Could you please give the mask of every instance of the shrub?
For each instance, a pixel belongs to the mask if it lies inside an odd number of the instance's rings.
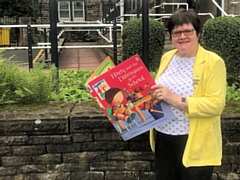
[[[57,71],[55,67],[51,66],[50,70],[44,71],[44,63],[38,63],[34,64],[34,68],[30,72],[24,71],[19,70],[17,65],[10,62],[10,59],[3,59],[1,56],[0,58],[0,104],[11,103],[17,103],[28,104],[33,103],[44,102],[49,101],[49,97],[52,91],[54,90],[57,80],[53,78]]]
[[[35,63],[33,68],[30,72],[26,71],[19,70],[18,66],[10,61],[10,59],[3,59],[0,50],[0,105],[3,104],[17,103],[18,104],[30,104],[43,102],[58,101],[72,101],[76,102],[87,101],[94,101],[90,94],[87,90],[85,86],[86,81],[91,75],[94,71],[86,70],[79,70],[57,71],[56,67],[53,64],[49,69],[45,69],[45,63]]]
[[[203,27],[203,30],[201,42],[203,46],[207,49],[212,51],[216,53],[224,59],[227,69],[227,76],[228,84],[230,85],[234,83],[240,83],[240,77],[239,73],[240,63],[240,48],[239,44],[240,40],[240,20],[239,18],[229,17],[218,17],[216,18],[207,20]]]
[[[240,101],[240,89],[237,84],[232,84],[232,86],[227,86],[227,90],[226,99],[227,102],[232,101]]]
[[[142,18],[138,18],[138,19],[131,20],[125,23],[123,27],[122,38],[123,41],[122,48],[123,59],[126,59],[136,54],[140,54],[139,55],[142,59],[142,49],[143,45],[142,38]],[[164,46],[165,38],[165,28],[163,24],[157,21],[150,18],[149,21],[149,68],[152,72],[157,70],[159,66],[159,62],[162,55]]]

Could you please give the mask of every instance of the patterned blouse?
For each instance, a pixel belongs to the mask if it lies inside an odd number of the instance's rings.
[[[188,97],[192,97],[194,88],[193,85],[193,79],[192,74],[194,63],[195,57],[187,58],[185,58],[179,57],[175,55],[172,59],[167,67],[163,73],[156,81],[157,84],[161,84],[167,87],[174,93],[179,96]],[[184,111],[178,109],[172,106],[171,107],[171,108],[175,116],[175,118],[171,121],[161,126],[156,127],[155,129],[160,132],[171,135],[184,135],[188,134],[189,130],[189,118],[185,116],[185,115]]]

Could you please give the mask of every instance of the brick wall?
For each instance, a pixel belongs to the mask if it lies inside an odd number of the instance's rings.
[[[122,140],[113,127],[103,115],[100,109],[96,108],[88,108],[74,105],[65,107],[61,106],[50,106],[43,109],[39,108],[29,111],[23,109],[7,111],[0,111],[0,180],[41,180],[45,179],[49,180],[53,179],[58,180],[154,180],[154,156],[150,149],[148,138],[148,133],[146,133],[126,142]],[[212,180],[235,180],[240,179],[240,114],[222,116],[223,144],[223,162],[222,166],[215,168]]]

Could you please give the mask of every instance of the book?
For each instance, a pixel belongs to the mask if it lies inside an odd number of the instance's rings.
[[[93,73],[86,82],[87,83],[96,77],[106,72],[114,67],[115,67],[115,65],[110,56],[107,56],[94,71]]]
[[[151,88],[155,83],[153,78],[142,61],[139,55],[136,54],[128,59],[91,80],[87,83],[87,87],[90,93],[100,106],[110,122],[123,139],[125,141],[144,133],[157,126],[163,125],[174,118],[173,113],[168,105],[163,101],[158,101],[152,97],[153,91]]]

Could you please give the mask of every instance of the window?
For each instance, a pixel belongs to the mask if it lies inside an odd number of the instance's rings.
[[[70,22],[71,21],[77,22],[78,21],[84,21],[85,19],[84,5],[84,1],[82,0],[74,0],[70,1],[65,0],[67,1],[58,1],[58,12],[59,20],[62,21]]]
[[[82,22],[85,18],[83,17],[85,16],[84,13],[85,15],[84,8],[84,2],[82,1],[74,1],[72,5],[73,5],[73,15],[74,21],[81,21],[82,19]]]
[[[142,4],[142,0],[135,0],[131,0],[130,3],[130,5],[131,9],[129,10],[137,10],[137,6],[138,2],[139,1],[139,8],[141,8]]]
[[[58,4],[59,13],[59,17],[60,19],[64,19],[68,20],[69,19],[70,21],[70,3],[67,1],[60,1]]]

